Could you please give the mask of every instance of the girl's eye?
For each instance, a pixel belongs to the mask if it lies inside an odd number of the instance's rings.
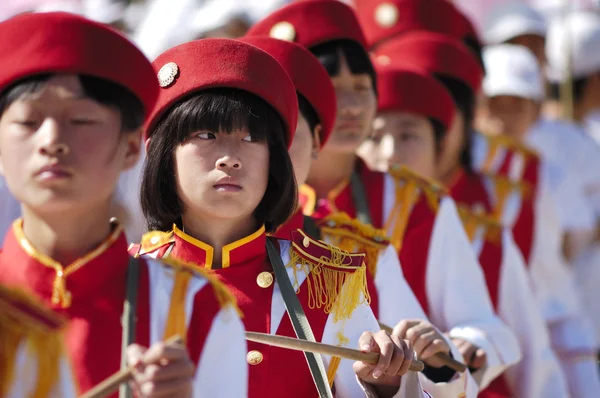
[[[250,142],[256,142],[259,141],[252,136],[253,135],[246,135],[243,139],[243,141]]]
[[[404,133],[400,135],[401,140],[406,141],[413,140],[411,139],[415,138],[413,134],[408,133]]]
[[[19,120],[21,121],[16,121],[15,123],[22,126],[30,128],[33,128],[38,125],[37,121],[33,120]]]
[[[80,119],[72,119],[71,122],[74,125],[94,125],[98,123],[96,120],[82,118]]]
[[[208,132],[203,132],[198,134],[197,133],[197,137],[201,139],[215,139],[216,137],[216,135],[212,133]]]

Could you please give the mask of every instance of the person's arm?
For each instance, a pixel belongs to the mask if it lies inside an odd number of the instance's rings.
[[[454,202],[446,196],[441,202],[431,239],[427,268],[427,288],[430,310],[430,320],[443,330],[449,330],[450,337],[459,344],[459,348],[463,354],[467,353],[466,363],[477,370],[472,374],[482,391],[492,380],[521,359],[520,349],[514,333],[510,329],[494,312],[482,270],[460,221]]]
[[[425,324],[430,324],[427,316],[418,301],[405,278],[402,269],[397,253],[394,247],[390,245],[379,256],[375,281],[379,302],[379,321],[392,328],[408,320],[420,320],[417,325],[412,321],[413,327],[419,327]],[[467,396],[476,396],[479,388],[468,370],[464,374],[457,373],[445,367],[439,368],[428,367],[428,372],[421,373],[420,378],[423,388],[437,398],[454,398],[463,394]],[[453,358],[462,361],[462,357],[459,351],[446,336],[442,336],[448,345]],[[407,338],[406,334],[411,328],[402,327],[400,337]],[[426,333],[423,338],[430,338],[432,333]]]

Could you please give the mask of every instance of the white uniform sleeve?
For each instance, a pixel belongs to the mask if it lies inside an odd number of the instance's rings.
[[[541,182],[538,193],[540,195],[551,195],[555,201],[559,219],[564,230],[568,231],[573,230],[591,230],[595,228],[595,214],[594,210],[585,194],[583,183],[577,175],[569,175],[568,171],[549,161],[542,161],[541,174]]]
[[[441,201],[430,244],[427,268],[427,287],[430,309],[430,318],[433,323],[444,330],[449,330],[451,337],[464,339],[485,350],[487,357],[487,365],[473,374],[481,390],[509,367],[521,360],[519,345],[514,334],[498,317],[494,312],[489,296],[483,273],[460,221],[454,202],[447,197]]]
[[[213,320],[213,324],[205,342],[197,368],[194,383],[194,397],[244,397],[248,395],[248,365],[246,361],[247,349],[244,326],[234,308],[230,306],[222,309]]]
[[[596,345],[597,349],[600,342],[600,300],[597,299],[598,289],[600,285],[600,267],[597,265],[600,264],[600,245],[596,243],[584,251],[573,263],[573,268],[576,284],[583,308],[593,325],[594,329]]]
[[[429,321],[425,313],[404,277],[395,247],[391,245],[380,254],[378,261],[377,272],[375,279],[379,301],[379,321],[389,326],[393,327],[402,320],[409,319],[419,319]],[[437,398],[454,398],[463,394],[467,398],[476,397],[478,392],[478,385],[467,370],[464,374],[457,373],[450,381],[437,383],[429,379],[421,372],[420,375],[423,388]],[[449,341],[453,357],[462,361],[462,356],[456,347]]]
[[[582,310],[573,275],[562,254],[562,232],[555,205],[549,195],[544,195],[536,204],[536,220],[534,244],[529,270],[534,286],[534,290],[545,320],[549,327],[552,347],[558,355],[569,386],[569,390],[572,396],[600,396],[600,384],[596,362],[593,357],[596,345],[592,328]]]
[[[333,315],[329,315],[324,331],[322,342],[327,344],[340,345],[351,348],[358,348],[358,341],[363,332],[368,331],[374,332],[380,330],[377,321],[370,307],[366,303],[358,306],[352,315],[350,319],[334,322]],[[353,368],[353,360],[341,359],[334,381],[337,398],[376,397],[372,389],[356,377]],[[427,398],[421,385],[418,374],[414,372],[408,372],[401,380],[400,388],[394,398]],[[331,357],[323,356],[326,367],[331,363]]]
[[[500,316],[517,336],[523,353],[523,359],[517,364],[506,371],[507,378],[516,396],[532,398],[561,398],[569,396],[566,380],[559,363],[551,347],[549,334],[533,293],[529,277],[526,270],[523,258],[513,239],[510,231],[506,229],[503,233],[503,259],[499,284],[499,300],[498,311]]]

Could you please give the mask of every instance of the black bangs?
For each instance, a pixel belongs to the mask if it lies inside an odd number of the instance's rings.
[[[339,73],[341,61],[340,53],[343,54],[346,61],[352,74],[367,74],[372,77],[373,88],[376,92],[376,75],[375,70],[367,51],[358,43],[351,40],[335,40],[312,47],[309,49],[318,59],[327,71],[330,76],[335,76]]]
[[[120,112],[121,116],[122,131],[129,132],[139,129],[142,125],[144,120],[144,106],[137,96],[128,89],[118,84],[108,80],[88,75],[79,75],[79,79],[84,93],[89,98],[105,106],[115,108]],[[23,79],[11,85],[0,94],[0,116],[4,110],[14,102],[25,96],[36,93],[42,90],[46,83],[53,75],[51,74],[40,74]]]
[[[226,88],[205,89],[200,93],[184,99],[173,106],[161,119],[155,126],[148,136],[152,136],[157,132],[165,130],[175,135],[177,143],[181,143],[188,139],[191,133],[205,130],[215,134],[220,132],[231,133],[238,130],[247,129],[255,140],[262,142],[266,141],[266,137],[274,123],[279,123],[284,127],[279,116],[270,105],[254,94],[241,90]]]

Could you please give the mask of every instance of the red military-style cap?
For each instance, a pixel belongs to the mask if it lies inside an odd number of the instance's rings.
[[[426,72],[407,67],[383,66],[377,66],[378,99],[378,111],[401,111],[413,113],[421,116],[437,120],[448,130],[454,118],[455,108],[452,96],[440,82]]]
[[[255,36],[248,36],[241,39],[241,41],[254,45],[270,54],[282,65],[292,79],[297,91],[305,98],[315,111],[322,126],[320,137],[321,148],[325,145],[334,127],[337,109],[336,93],[328,73],[315,56],[303,47],[297,44],[267,37]]]
[[[483,77],[483,71],[476,58],[467,48],[464,44],[456,39],[437,33],[421,31],[415,31],[386,42],[377,48],[375,60],[377,65],[410,65],[431,74],[439,74],[459,80],[468,85],[474,93],[478,92],[481,86]]]
[[[370,47],[374,47],[384,41],[409,31],[420,30],[432,31],[448,35],[462,40],[465,32],[463,16],[452,3],[446,0],[354,0],[356,11]]]
[[[367,48],[367,42],[357,16],[352,8],[338,0],[302,0],[290,4],[274,12],[250,28],[248,35],[255,36],[268,36],[282,40],[295,42],[308,48],[331,41],[346,39],[359,43],[362,47]]]
[[[152,63],[158,74],[160,89],[158,101],[150,117],[145,130],[146,138],[162,115],[179,100],[205,89],[222,87],[244,90],[259,97],[274,108],[285,124],[288,147],[291,144],[296,127],[298,112],[297,96],[294,85],[284,68],[271,56],[259,48],[237,40],[227,39],[201,39],[182,44],[164,52]]]
[[[0,23],[0,57],[3,61],[0,70],[0,92],[19,80],[31,76],[49,73],[69,73],[87,75],[105,79],[118,84],[128,89],[141,100],[147,116],[154,106],[158,93],[158,88],[154,71],[150,62],[136,46],[121,34],[109,27],[72,14],[60,12],[23,14]]]

